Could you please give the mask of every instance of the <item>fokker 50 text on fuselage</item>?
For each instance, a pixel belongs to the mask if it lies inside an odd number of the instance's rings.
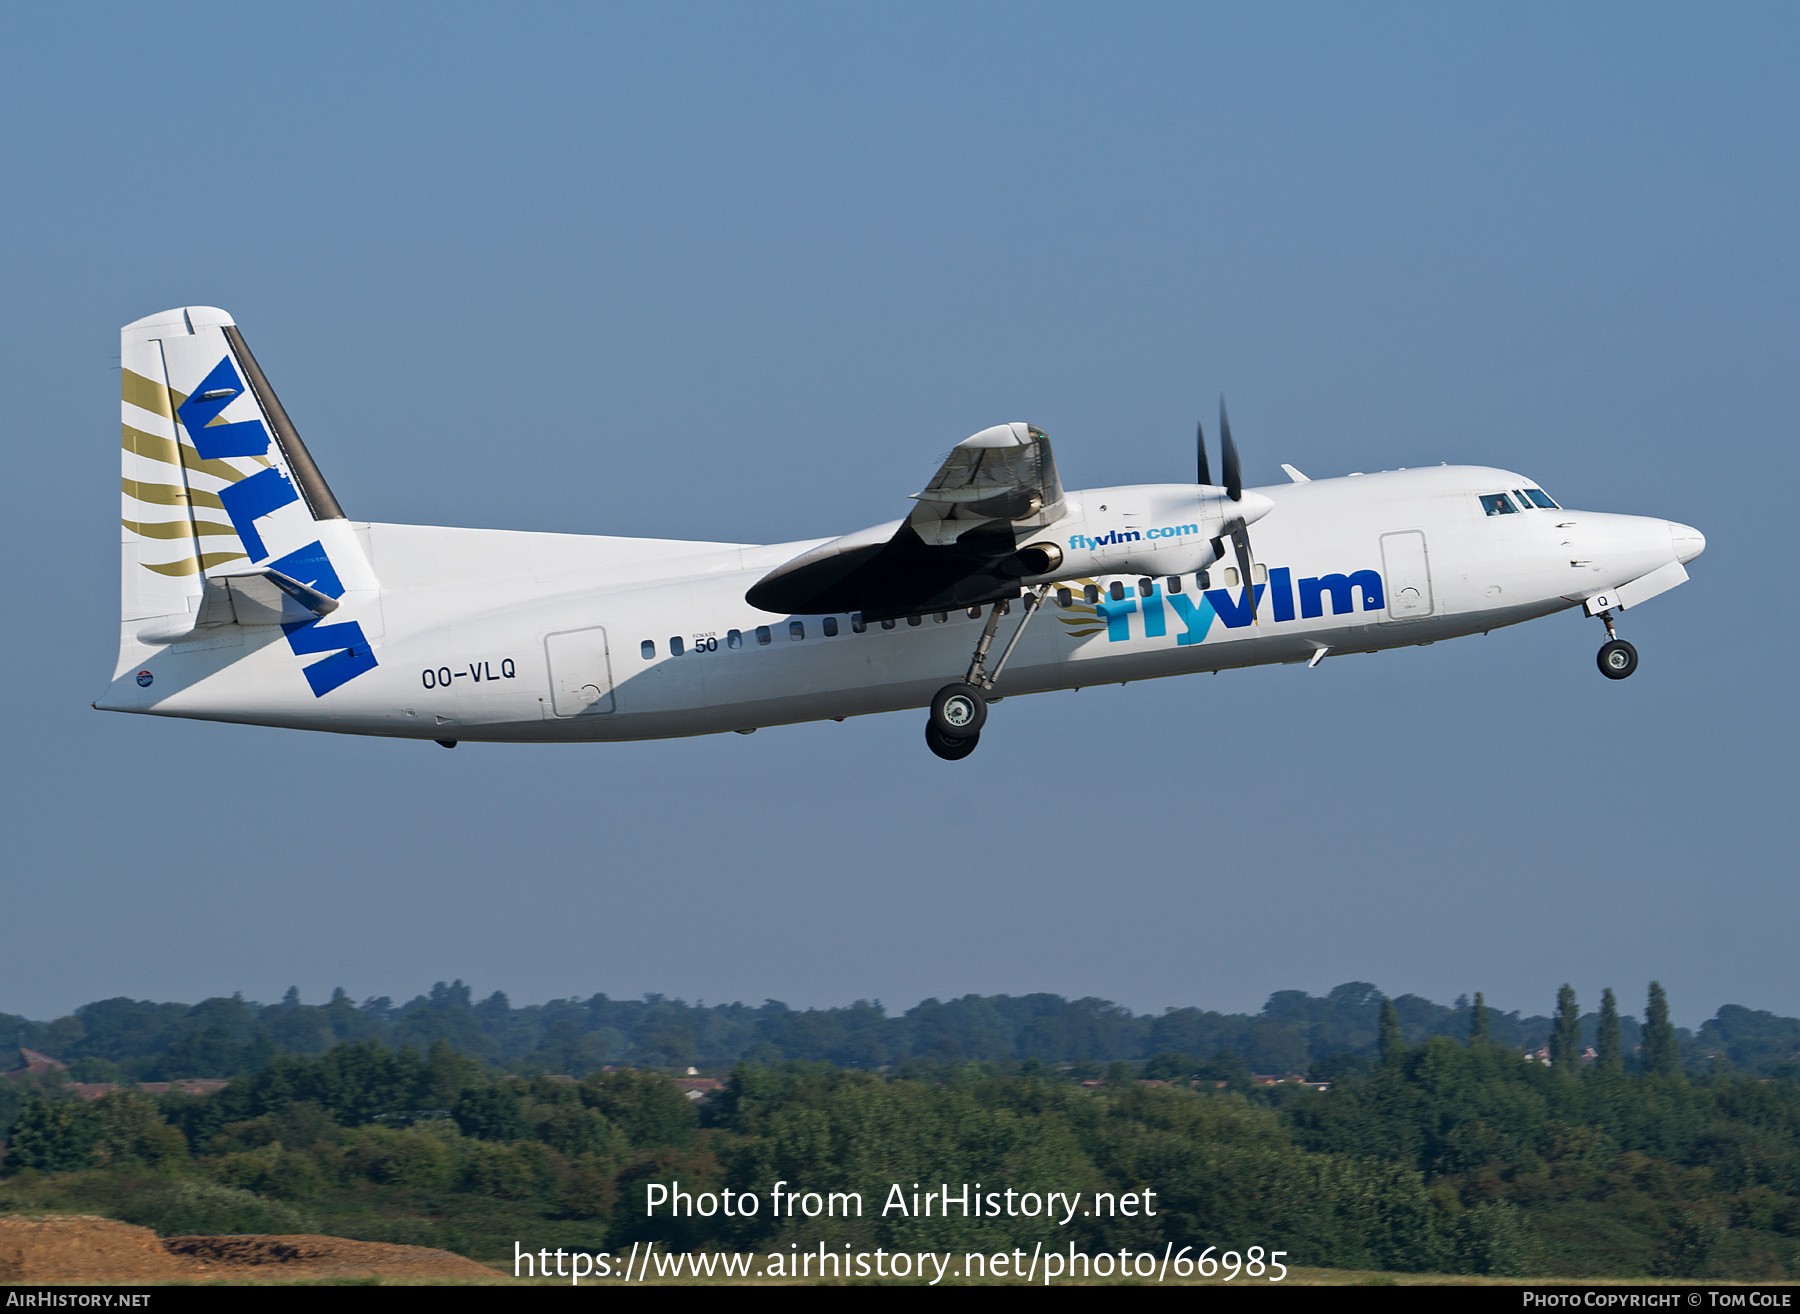
[[[1705,542],[1697,530],[1659,518],[1566,510],[1524,475],[1490,467],[1446,466],[1310,480],[1288,466],[1289,484],[1247,490],[1221,407],[1222,483],[1212,483],[1202,442],[1196,483],[1064,490],[1045,434],[1024,422],[993,426],[957,444],[903,519],[837,538],[757,545],[380,524],[347,520],[229,314],[190,306],[147,317],[123,329],[122,613],[118,665],[100,709],[434,741],[569,742],[689,736],[929,706],[927,744],[947,760],[973,752],[993,700],[1012,695],[1274,663],[1301,663],[1476,634],[1577,606],[1606,624],[1601,673],[1623,679],[1637,666],[1635,649],[1614,634],[1613,615],[1680,584]]]

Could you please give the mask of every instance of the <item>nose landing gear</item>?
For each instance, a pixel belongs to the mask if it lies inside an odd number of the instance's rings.
[[[1609,679],[1622,680],[1634,673],[1639,663],[1638,653],[1633,645],[1617,637],[1610,610],[1599,613],[1609,637],[1597,653],[1597,664],[1601,673]]]

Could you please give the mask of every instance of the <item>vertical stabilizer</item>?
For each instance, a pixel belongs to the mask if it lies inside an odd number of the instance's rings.
[[[355,533],[230,316],[214,307],[186,307],[147,317],[122,329],[122,571],[120,672],[141,660],[145,647],[183,643],[231,611],[203,604],[210,587],[217,598],[227,578],[269,571],[332,600],[378,588]],[[357,623],[283,625],[294,654],[330,653],[328,676],[307,675],[317,697],[376,664]]]

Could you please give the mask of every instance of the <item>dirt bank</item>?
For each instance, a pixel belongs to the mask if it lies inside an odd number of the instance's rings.
[[[48,1283],[242,1281],[378,1277],[393,1282],[496,1279],[495,1270],[443,1250],[307,1235],[271,1236],[194,1236],[159,1238],[149,1229],[89,1216],[0,1216],[0,1283]]]

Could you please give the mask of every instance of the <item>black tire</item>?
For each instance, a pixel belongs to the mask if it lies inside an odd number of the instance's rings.
[[[947,685],[938,691],[931,704],[929,724],[946,739],[972,738],[978,736],[985,723],[987,712],[987,702],[981,691],[973,685],[962,683]]]
[[[1629,677],[1637,668],[1639,659],[1635,647],[1627,641],[1615,639],[1604,644],[1597,654],[1597,664],[1602,674],[1610,679],[1619,680]]]
[[[932,752],[944,760],[955,761],[966,757],[974,751],[979,742],[979,733],[961,738],[948,738],[940,735],[933,723],[928,722],[925,728],[926,740]]]

